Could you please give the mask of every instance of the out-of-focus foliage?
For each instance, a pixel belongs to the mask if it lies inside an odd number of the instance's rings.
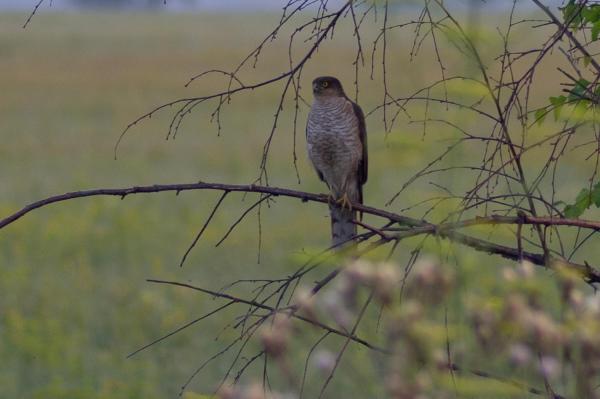
[[[405,281],[398,272],[400,268],[394,264],[354,261],[345,267],[339,279],[321,299],[300,300],[299,314],[317,321],[335,320],[342,331],[353,331],[354,315],[371,294],[384,316],[381,327],[381,340],[391,353],[383,365],[374,363],[370,367],[377,367],[379,374],[371,383],[383,387],[388,397],[396,399],[461,398],[521,398],[528,394],[544,395],[558,391],[566,397],[594,399],[600,397],[596,384],[600,377],[600,297],[592,293],[588,295],[576,288],[579,278],[557,265],[557,290],[550,294],[560,293],[560,312],[540,283],[533,265],[525,262],[516,267],[505,267],[494,282],[461,298],[466,323],[449,321],[447,311],[453,292],[457,287],[457,278],[453,270],[432,259],[426,259],[416,263],[411,276]],[[262,336],[277,337],[278,342],[293,342],[305,333],[305,328],[292,328],[291,320],[283,313],[275,317],[274,323],[267,326]],[[310,364],[326,378],[337,368],[341,357],[335,350],[314,346],[309,357]],[[244,398],[265,398],[259,385],[224,389],[218,396],[223,399]],[[273,342],[263,340],[262,344],[282,369],[294,362],[294,355],[283,345],[277,345],[277,351],[269,350]],[[503,378],[494,373],[494,369],[512,369],[524,377],[519,379]],[[475,358],[487,366],[485,371],[473,367]]]

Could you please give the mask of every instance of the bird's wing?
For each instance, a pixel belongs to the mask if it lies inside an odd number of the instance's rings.
[[[358,120],[359,128],[359,135],[360,141],[362,145],[362,156],[361,160],[359,164],[358,173],[358,181],[360,185],[364,185],[367,181],[368,177],[368,159],[367,136],[365,118],[362,109],[356,103],[352,102],[353,109],[354,113]]]
[[[327,181],[326,181],[322,172],[317,168],[315,164],[311,161],[312,164],[320,180],[326,183],[329,188],[329,185]]]

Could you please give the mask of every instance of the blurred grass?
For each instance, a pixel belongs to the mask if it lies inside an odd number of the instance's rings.
[[[218,193],[201,192],[129,197],[122,201],[112,198],[89,198],[42,208],[0,232],[0,398],[155,398],[174,397],[191,372],[235,334],[228,330],[214,340],[236,309],[194,327],[128,360],[126,354],[218,305],[216,301],[185,290],[148,285],[146,278],[174,279],[214,288],[236,279],[287,275],[305,254],[328,243],[329,223],[325,207],[303,205],[299,201],[280,199],[269,209],[263,208],[261,264],[256,263],[258,240],[255,214],[240,225],[220,249],[213,246],[240,213],[240,205],[250,205],[255,198],[230,195],[183,269],[178,268],[178,261],[217,199]],[[0,214],[5,215],[34,200],[54,194],[81,189],[203,180],[245,184],[256,178],[263,144],[268,134],[281,88],[277,85],[239,97],[224,109],[222,135],[208,121],[212,108],[203,107],[186,119],[176,141],[164,141],[170,115],[168,111],[138,125],[126,136],[115,162],[112,151],[120,131],[137,116],[170,99],[222,90],[225,79],[207,78],[187,89],[182,87],[189,77],[208,68],[232,68],[262,37],[277,18],[269,15],[57,14],[40,13],[26,31],[19,28],[25,16],[5,13],[0,16]],[[447,147],[447,139],[457,136],[445,126],[431,127],[423,138],[422,126],[401,120],[394,132],[384,136],[379,114],[369,118],[370,175],[366,193],[367,203],[381,207],[408,177]],[[287,103],[269,159],[271,184],[323,193],[304,155],[303,127],[306,109],[302,109],[297,139],[301,184],[297,182],[292,160],[291,103]],[[482,256],[442,243],[430,242],[426,248],[456,262],[460,282],[450,318],[462,323],[460,293],[482,291],[495,284],[499,259]],[[422,58],[410,64],[406,55],[412,44],[398,33],[389,66],[394,75],[392,89],[405,95],[439,77],[439,66],[431,63],[431,49],[425,49]],[[339,40],[322,48],[304,74],[303,96],[309,100],[309,81],[314,75],[334,74],[343,78],[349,93],[354,71],[349,67],[356,51],[352,40]],[[341,377],[334,380],[336,396],[361,393],[361,397],[380,397],[383,387],[372,385],[373,370],[352,366],[369,362],[372,356],[358,347],[348,356],[340,371]],[[250,81],[268,77],[287,68],[287,43],[283,39],[265,50],[257,68],[242,76]],[[394,207],[395,211],[441,192],[427,182],[436,181],[464,189],[465,179],[456,175],[433,177],[402,195]],[[203,371],[189,390],[209,393],[229,365],[230,355]],[[363,76],[360,98],[365,111],[378,104],[380,84]],[[568,159],[565,173],[583,176],[589,166],[575,156]],[[475,97],[481,94],[480,88],[451,84],[447,90]],[[560,191],[568,198],[582,186],[573,178]],[[462,57],[448,53],[446,62],[461,69]],[[454,111],[432,106],[431,112],[444,112],[448,120],[460,116]],[[451,156],[450,161],[470,156],[470,146]],[[409,245],[402,245],[399,260],[405,259]],[[541,104],[551,91],[542,87]],[[546,281],[549,299],[554,293],[552,284]],[[452,210],[450,203],[433,216]],[[552,78],[556,72],[549,67],[546,76]]]

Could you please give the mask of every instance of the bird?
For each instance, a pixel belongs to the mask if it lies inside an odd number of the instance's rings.
[[[363,204],[363,185],[367,182],[368,168],[367,134],[364,114],[361,108],[347,97],[339,80],[331,76],[322,76],[314,79],[312,85],[314,99],[307,118],[306,135],[308,156],[318,176],[329,188],[329,204],[331,223],[332,247],[340,249],[352,244],[357,233],[356,217],[357,213],[352,204]]]

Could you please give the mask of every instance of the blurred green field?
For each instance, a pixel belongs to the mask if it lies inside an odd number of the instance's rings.
[[[240,206],[252,204],[256,197],[229,196],[184,268],[178,268],[179,260],[220,194],[190,191],[181,195],[165,194],[116,198],[88,198],[46,207],[0,231],[0,398],[175,398],[189,374],[236,333],[228,330],[215,339],[240,308],[199,324],[128,360],[126,354],[217,306],[217,301],[190,291],[147,284],[145,278],[175,279],[214,289],[236,279],[285,276],[297,268],[304,253],[323,248],[328,241],[327,207],[303,205],[300,201],[281,198],[270,208],[263,208],[261,264],[257,263],[258,236],[255,213],[239,226],[220,249],[213,246],[240,214]],[[168,99],[210,93],[223,88],[225,79],[207,78],[186,89],[182,85],[194,74],[210,68],[228,69],[235,65],[274,24],[278,16],[253,14],[242,15],[120,14],[69,14],[39,13],[26,31],[20,28],[25,15],[2,13],[0,23],[0,216],[13,212],[26,203],[51,195],[79,189],[198,181],[249,183],[257,176],[263,143],[269,132],[281,87],[277,85],[241,96],[224,108],[222,134],[208,121],[212,107],[202,107],[186,119],[175,141],[164,141],[170,115],[167,111],[137,126],[125,138],[114,161],[112,148],[121,130],[136,117]],[[428,158],[443,151],[453,134],[445,126],[422,135],[422,125],[408,125],[403,119],[388,136],[383,131],[379,114],[369,118],[370,175],[365,198],[370,205],[382,206],[409,176],[425,165]],[[293,168],[292,103],[287,103],[269,158],[270,184],[316,192],[324,192],[305,159],[303,130],[307,107],[302,108],[297,143],[300,184]],[[493,285],[502,261],[433,242],[428,250],[444,255],[450,253],[460,279],[455,301],[450,306],[450,319],[462,322],[460,295]],[[411,64],[407,56],[411,43],[400,35],[390,57],[394,91],[406,94],[439,76],[439,68],[432,60],[431,48]],[[334,381],[329,397],[382,397],[383,387],[372,383],[372,369],[355,365],[377,361],[361,348],[353,348]],[[310,100],[309,81],[316,75],[333,74],[341,76],[352,93],[354,43],[346,38],[324,46],[304,73],[303,96]],[[251,82],[287,69],[287,42],[283,40],[266,49],[257,68],[242,75]],[[396,211],[439,192],[429,181],[440,179],[458,189],[466,183],[461,175],[433,177],[405,193],[393,207]],[[194,380],[189,392],[210,393],[232,360],[227,357],[212,364]],[[584,183],[589,165],[572,155],[563,173],[582,177],[566,181],[559,193],[570,200]],[[379,81],[370,82],[363,74],[360,101],[366,111],[372,109],[380,98]],[[457,69],[469,67],[460,57],[448,55],[447,61]],[[450,157],[449,163],[470,155],[468,147]],[[408,245],[399,250],[398,262],[406,258]],[[549,299],[555,293],[553,283],[546,282]],[[421,216],[423,208],[409,211],[412,216]],[[541,90],[541,103],[552,90]],[[525,397],[521,392],[497,397]],[[549,68],[547,78],[551,80],[556,72]],[[450,90],[463,91],[468,88],[450,86]],[[454,118],[451,109],[444,116]]]

